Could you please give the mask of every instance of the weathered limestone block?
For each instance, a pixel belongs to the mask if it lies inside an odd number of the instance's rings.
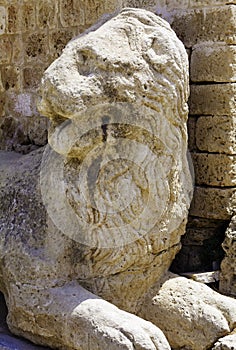
[[[63,53],[46,71],[42,82],[40,106],[40,111],[51,119],[49,138],[50,145],[46,149],[33,152],[26,156],[3,154],[0,164],[0,290],[4,293],[8,307],[8,325],[15,334],[23,336],[37,343],[67,350],[110,349],[170,350],[170,346],[163,332],[155,325],[135,315],[143,316],[140,310],[142,305],[147,305],[146,319],[158,324],[158,312],[154,318],[155,311],[153,295],[146,299],[147,294],[156,281],[161,281],[180,246],[180,237],[184,233],[192,192],[192,181],[187,160],[187,135],[188,61],[185,49],[167,23],[153,14],[142,10],[126,9],[101,26],[96,26],[68,44]],[[175,322],[181,325],[181,335],[172,340],[172,334],[167,332],[171,343],[181,348],[184,339],[196,350],[199,344],[188,317],[192,314],[198,331],[203,328],[207,330],[201,334],[201,345],[204,350],[212,342],[231,331],[235,324],[235,301],[222,296],[211,298],[211,290],[186,284],[183,280],[175,286],[179,302]],[[64,24],[79,11],[76,5],[70,14],[64,6]],[[162,329],[168,331],[169,318],[167,316]],[[33,57],[37,50],[33,47],[28,53]],[[194,314],[192,305],[196,301],[198,306]],[[185,290],[182,299],[178,289]],[[169,305],[164,304],[169,316]],[[189,304],[184,300],[191,295]]]
[[[5,90],[4,87],[2,79],[2,75],[0,71],[0,93],[4,93]]]
[[[188,124],[187,122],[188,128],[188,143],[189,151],[195,151],[196,149],[196,117],[191,117],[191,115],[188,119]]]
[[[4,66],[2,69],[2,75],[1,73],[2,78],[2,82],[4,90],[17,91],[19,91],[21,86],[21,80],[20,71],[19,67],[9,66],[11,65],[7,66]]]
[[[121,0],[122,4],[122,7],[142,8],[149,10],[153,9],[154,10],[156,8],[157,2],[156,0]],[[158,0],[158,7],[164,7],[166,4],[166,0]]]
[[[152,304],[148,302],[144,302],[143,308],[141,313],[163,330],[172,348],[176,349],[185,348],[193,350],[204,350],[208,349],[215,343],[218,338],[227,334],[234,329],[236,322],[236,301],[231,298],[223,296],[203,284],[186,278],[171,274],[166,276],[166,280],[162,281],[156,289],[159,291],[153,290]],[[149,300],[151,294],[148,297]]]
[[[84,3],[85,21],[86,25],[90,25],[96,22],[106,11],[104,5],[105,5],[104,1],[94,0],[85,0]]]
[[[24,54],[25,56],[24,48],[24,44],[21,39],[21,35],[11,36],[9,34],[8,39],[9,37],[12,45],[12,49],[11,62],[14,62],[14,65],[18,65],[23,66],[24,60],[25,59]]]
[[[0,93],[0,117],[3,117],[5,114],[5,108],[6,100],[5,95],[4,93]]]
[[[109,349],[171,350],[162,330],[133,314],[137,312],[148,289],[166,272],[179,249],[181,236],[184,232],[192,194],[192,179],[187,162],[187,140],[188,58],[183,45],[167,23],[152,13],[138,9],[125,9],[117,16],[70,42],[62,54],[47,70],[42,81],[40,111],[51,119],[49,138],[50,144],[43,153],[39,150],[17,159],[1,160],[0,218],[1,222],[0,249],[0,290],[4,293],[9,310],[8,325],[13,332],[41,344],[68,350]],[[34,46],[28,45],[29,56],[33,58],[38,53]]]
[[[22,30],[22,6],[20,6],[15,3],[9,3],[9,5],[7,8],[7,19],[6,32],[9,34],[14,34],[18,33],[20,34]]]
[[[39,33],[35,32],[37,33],[31,33],[25,37],[25,46],[24,50],[25,60],[28,63],[32,62],[32,60],[43,62],[49,57],[49,47],[48,38],[46,34],[47,33]]]
[[[105,0],[104,8],[105,8],[106,13],[112,13],[116,11],[121,10],[124,5],[122,6],[123,1],[121,0]]]
[[[172,27],[186,47],[191,47],[198,43],[207,42],[222,42],[234,45],[236,42],[235,26],[236,12],[236,6],[232,5],[225,6],[210,8],[203,8],[181,11],[176,12],[173,16],[172,23]]]
[[[85,255],[91,258],[92,248],[82,246],[61,233],[53,224],[48,217],[41,198],[39,173],[44,149],[42,149],[24,156],[11,152],[2,152],[0,166],[0,180],[1,185],[0,194],[0,220],[1,226],[0,245],[1,249],[0,258],[0,289],[5,295],[8,308],[8,324],[12,332],[18,335],[22,335],[35,342],[55,348],[62,346],[66,349],[131,349],[133,345],[146,350],[152,349],[171,350],[162,332],[148,322],[121,310],[80,287],[76,281],[71,282],[71,278],[76,279],[78,264],[82,263],[80,254],[84,250]],[[113,251],[104,250],[103,254],[109,253],[112,257]],[[109,265],[100,268],[107,270]],[[2,251],[3,243],[5,247]]]
[[[43,65],[38,65],[37,67],[33,66],[28,67],[23,69],[23,87],[26,89],[31,89],[31,91],[39,86],[40,82],[40,80],[45,69],[45,66]]]
[[[51,350],[48,348],[43,347],[39,346],[36,346],[28,341],[21,339],[18,338],[12,335],[9,330],[6,323],[7,312],[7,308],[2,294],[0,292],[0,350]]]
[[[51,0],[40,0],[36,2],[37,18],[37,23],[40,29],[51,28],[49,29],[56,28],[57,23],[58,9],[58,2]]]
[[[36,101],[37,97],[35,92],[33,90],[30,92],[20,94],[16,92],[10,91],[2,96],[0,96],[1,105],[0,114],[5,115],[5,117],[0,120],[0,131],[1,135],[0,140],[0,149],[13,150],[25,153],[47,143],[47,134],[48,120],[41,117],[36,109]],[[32,80],[29,80],[25,74],[26,82],[30,84],[34,83],[34,76],[31,76]],[[35,72],[36,76],[39,72]]]
[[[8,64],[10,61],[12,53],[12,45],[9,37],[3,36],[4,37],[0,37],[0,63],[3,64]]]
[[[183,276],[191,279],[197,282],[203,283],[206,284],[214,283],[218,281],[219,281],[219,277],[220,271],[218,270],[214,271],[198,273],[190,272],[180,274]]]
[[[217,153],[236,154],[236,116],[232,115],[233,116],[207,116],[199,117],[196,124],[196,143],[199,150]]]
[[[155,252],[168,251],[171,246],[177,251],[181,233],[183,229],[183,220],[186,214],[192,185],[186,158],[187,141],[186,130],[187,97],[188,93],[186,68],[187,64],[187,56],[182,45],[168,25],[156,16],[144,11],[127,9],[122,11],[120,16],[106,23],[95,31],[70,42],[59,59],[55,61],[45,73],[42,84],[42,98],[40,105],[41,113],[48,116],[54,121],[48,138],[53,149],[63,156],[61,160],[68,189],[68,200],[76,212],[81,212],[79,220],[88,222],[91,227],[76,233],[77,240],[88,245],[105,247],[126,245],[137,240],[137,231],[141,237],[151,230],[150,236],[159,231],[159,239],[155,241]],[[115,272],[107,281],[108,285],[116,284],[111,296],[110,288],[104,289],[104,279],[98,270],[93,277],[83,266],[81,283],[86,287],[129,311],[134,298],[138,301],[138,294],[143,294],[140,271],[153,264],[153,273],[145,278],[145,288],[154,282],[154,269],[157,277],[161,273],[156,266],[166,266],[166,256],[162,254],[155,258],[145,249],[147,261],[143,264],[140,257],[137,272],[137,281],[135,294],[132,289],[125,291],[123,282],[118,285],[115,281]],[[100,172],[97,191],[95,185],[84,182],[83,168],[94,172],[95,179]],[[160,181],[158,186],[156,180],[161,168],[166,169],[163,174],[167,181]],[[113,182],[119,189],[121,199],[116,200],[112,191]],[[141,34],[133,37],[129,35],[137,25]],[[54,203],[50,210],[54,221],[60,220],[61,226],[61,217],[55,217]],[[55,128],[59,116],[69,120]],[[149,32],[149,25],[164,28],[157,32],[153,31]],[[77,193],[78,176],[81,172],[82,187]],[[128,281],[132,281],[132,273],[128,271],[124,273]],[[178,66],[178,76],[173,75],[172,66]],[[165,76],[166,89],[162,90],[162,75]],[[46,180],[45,196],[51,192]],[[181,144],[178,148],[177,134],[181,138]],[[125,293],[121,304],[119,293]],[[182,171],[184,175],[183,180],[178,176]],[[64,230],[68,231],[65,219]],[[92,138],[86,141],[90,132]],[[150,170],[147,163],[150,156]],[[135,198],[133,204],[128,198]],[[99,242],[95,240],[94,229]],[[81,190],[85,199],[79,195]],[[95,148],[94,153],[87,151]],[[169,148],[172,154],[169,159]],[[110,214],[104,217],[103,212]],[[156,157],[156,153],[164,155]],[[176,97],[182,95],[182,100]],[[150,218],[155,218],[154,224]],[[170,102],[173,107],[169,110]],[[153,149],[150,154],[149,147]],[[55,157],[51,151],[50,156]],[[123,255],[118,251],[119,256]]]
[[[218,44],[206,43],[205,44],[195,45],[192,52],[190,65],[191,69],[190,75],[193,82],[236,82],[236,47],[232,45],[227,45],[223,43]]]
[[[221,84],[199,85],[191,85],[190,106],[190,113],[194,115],[231,115],[236,113],[236,103],[235,99],[236,89],[236,84],[234,83],[228,84]]]
[[[227,220],[231,218],[233,212],[236,208],[236,188],[227,188],[223,189],[215,188],[196,187],[195,190],[193,200],[191,204],[190,213],[194,216],[212,219],[218,219]]]
[[[6,25],[6,8],[4,6],[0,6],[0,35],[4,34],[5,33]]]
[[[236,216],[233,216],[233,217],[227,230],[225,239],[223,243],[223,248],[225,252],[225,257],[222,262],[221,266],[220,285],[220,291],[223,293],[236,297]]]
[[[196,7],[219,6],[230,4],[235,4],[236,2],[235,0],[190,0],[190,4],[189,2],[190,7]]]
[[[49,41],[50,53],[53,57],[57,58],[56,57],[60,56],[61,53],[65,46],[68,42],[70,40],[75,36],[76,31],[70,28],[68,29],[64,29],[60,30],[58,29],[54,31],[51,31],[50,35],[49,33]],[[42,75],[38,81],[39,84],[40,82]]]
[[[9,91],[9,93],[5,95],[8,97],[8,102],[6,106],[6,114],[9,116],[13,116],[18,117],[23,119],[28,117],[39,116],[39,114],[36,108],[35,102],[36,98],[36,92],[32,90],[31,92],[27,92],[23,93],[20,94],[14,91]],[[20,122],[19,119],[18,122]]]
[[[84,1],[79,2],[75,0],[68,0],[64,1],[60,1],[59,7],[60,21],[62,26],[65,27],[69,27],[73,26],[84,25],[85,21],[84,5]]]
[[[232,187],[236,185],[236,156],[231,156],[223,154],[192,153],[192,157],[195,171],[195,181],[197,185],[202,185],[226,187]]]
[[[25,1],[21,6],[17,5],[19,6],[17,7],[22,7],[22,20],[21,18],[22,24],[21,22],[22,27],[21,28],[23,33],[29,31],[34,31],[36,26],[36,16],[35,3]]]
[[[166,0],[166,7],[169,9],[167,10],[182,9],[188,8],[189,4],[189,0]]]
[[[219,339],[212,349],[213,350],[235,350],[236,346],[236,331],[235,331],[231,333],[231,334],[224,337],[220,339]]]

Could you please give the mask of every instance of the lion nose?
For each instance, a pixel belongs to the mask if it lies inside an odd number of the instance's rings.
[[[51,69],[46,72],[42,81],[40,90],[41,96],[38,102],[38,109],[41,114],[53,120],[58,118],[59,116],[65,119],[72,119],[80,112],[87,109],[97,98],[99,96],[103,95],[101,84],[99,80],[99,76],[94,73],[87,76],[80,74],[77,66],[73,65],[71,71],[64,63],[64,59],[62,62],[58,62],[58,65],[54,65]]]

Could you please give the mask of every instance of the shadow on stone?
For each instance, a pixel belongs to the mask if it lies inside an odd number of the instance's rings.
[[[15,336],[10,332],[6,322],[6,319],[8,312],[6,304],[4,297],[2,293],[0,293],[0,350],[49,350],[49,348],[41,347],[42,346],[37,346],[30,342],[21,338],[19,338]]]
[[[9,330],[6,323],[6,319],[8,311],[7,308],[4,297],[2,293],[0,293],[0,334],[3,333],[9,333]]]

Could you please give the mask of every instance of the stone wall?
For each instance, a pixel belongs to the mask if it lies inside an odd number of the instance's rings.
[[[195,0],[133,1],[124,1],[127,6],[149,7],[169,22],[185,46],[189,55],[191,93],[189,103],[190,112],[188,124],[189,134],[189,147],[192,157],[195,173],[195,191],[193,201],[191,206],[187,232],[182,240],[183,248],[176,258],[172,266],[173,272],[194,271],[207,271],[219,269],[221,261],[225,254],[221,246],[225,236],[225,231],[233,214],[236,210],[236,116],[236,102],[235,98],[236,86],[236,1],[208,0]],[[228,282],[228,292],[224,286],[224,292],[232,293]],[[223,282],[226,271],[220,275]],[[227,251],[224,267],[227,261]],[[232,273],[231,280],[236,275]]]
[[[199,271],[217,269],[224,254],[221,245],[225,235],[225,230],[235,209],[236,163],[236,126],[235,121],[236,103],[235,99],[236,83],[236,52],[235,48],[236,40],[236,1],[182,1],[184,9],[174,9],[168,19],[176,33],[184,43],[189,53],[190,63],[190,72],[191,94],[189,104],[190,109],[189,122],[189,144],[195,171],[195,181],[196,187],[191,208],[187,234],[183,238],[183,247],[173,266],[174,270],[178,272],[185,270]],[[181,1],[171,1],[172,6],[179,5]]]
[[[225,256],[221,264],[220,287],[220,291],[225,294],[227,294],[236,298],[236,260],[235,262],[236,256],[236,214],[231,220],[230,224],[226,232],[226,236],[224,241],[223,246],[225,252]]]
[[[224,254],[221,245],[224,238],[224,233],[235,207],[236,165],[236,104],[234,95],[236,91],[236,1],[207,0],[68,0],[0,0],[0,149],[21,151],[25,153],[46,143],[47,121],[38,115],[35,105],[38,85],[43,71],[61,52],[65,44],[74,36],[82,32],[97,20],[102,15],[126,6],[150,9],[165,18],[171,25],[185,45],[189,54],[191,87],[189,127],[189,145],[195,169],[196,187],[191,209],[187,235],[183,239],[183,248],[173,266],[174,271],[189,270],[208,270],[217,267]]]
[[[66,43],[73,37],[77,35],[96,22],[99,17],[106,12],[113,12],[117,4],[112,4],[108,1],[80,0],[0,0],[0,149],[20,151],[26,153],[38,146],[45,145],[47,138],[47,121],[38,115],[36,108],[37,88],[43,72],[60,54]]]

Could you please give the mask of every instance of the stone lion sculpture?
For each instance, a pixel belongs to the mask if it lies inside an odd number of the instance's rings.
[[[49,146],[24,156],[3,154],[0,170],[1,185],[0,290],[4,293],[8,308],[8,324],[13,333],[28,338],[36,343],[62,349],[161,349],[209,349],[219,338],[233,331],[236,320],[236,305],[234,300],[220,295],[203,285],[169,273],[168,269],[180,246],[180,239],[184,231],[192,194],[192,180],[187,159],[187,138],[188,60],[183,46],[167,23],[152,13],[138,9],[124,9],[117,15],[70,42],[61,55],[46,71],[42,80],[39,111],[50,118]]]

